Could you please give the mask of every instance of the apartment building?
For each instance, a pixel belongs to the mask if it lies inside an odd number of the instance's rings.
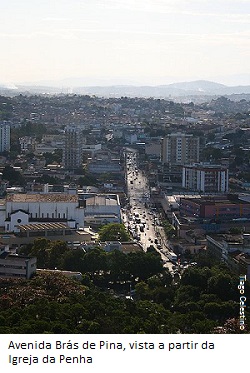
[[[182,180],[182,187],[193,191],[197,191],[205,193],[224,193],[228,191],[228,168],[218,165],[214,165],[202,163],[197,164],[187,165],[183,165]]]
[[[82,132],[81,128],[80,128],[76,126],[66,126],[65,131],[65,139],[63,153],[63,164],[65,169],[72,170],[76,169],[82,166],[82,159],[83,151],[82,153],[83,139]]]
[[[161,148],[161,158],[162,164],[181,165],[188,164],[196,162],[199,162],[200,142],[199,137],[195,137],[192,135],[178,132],[170,134],[162,139]]]
[[[0,152],[9,151],[10,151],[10,125],[4,122],[2,123],[0,123]]]

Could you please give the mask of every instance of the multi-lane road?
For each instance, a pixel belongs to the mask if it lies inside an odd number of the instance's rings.
[[[134,239],[138,241],[142,246],[144,251],[153,246],[161,255],[164,265],[172,271],[173,264],[170,263],[166,255],[168,251],[167,242],[157,211],[152,205],[150,195],[150,190],[147,179],[143,172],[138,168],[137,153],[132,151],[126,153],[126,178],[127,188],[128,204],[123,210],[122,217],[125,225]]]

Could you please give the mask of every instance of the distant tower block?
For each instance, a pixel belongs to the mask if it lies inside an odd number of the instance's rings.
[[[82,166],[82,150],[83,140],[82,131],[79,127],[75,126],[67,126],[65,129],[65,141],[63,155],[63,164],[66,170],[67,169],[72,170],[72,169],[76,169]]]
[[[0,152],[9,151],[10,151],[10,125],[9,125],[5,123],[1,123],[0,126]]]

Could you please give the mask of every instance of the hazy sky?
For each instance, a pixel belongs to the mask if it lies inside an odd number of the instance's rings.
[[[86,77],[86,83],[90,84],[102,79],[107,83],[126,83],[161,84],[190,79],[212,79],[234,85],[231,75],[250,74],[250,0],[21,0],[0,0],[0,82],[31,82],[45,80],[53,80],[76,77]],[[250,85],[250,79],[245,83]]]

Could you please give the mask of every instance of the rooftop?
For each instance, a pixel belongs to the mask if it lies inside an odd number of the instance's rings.
[[[237,257],[238,260],[245,263],[245,264],[250,265],[250,255],[246,253],[240,253]]]
[[[19,225],[20,230],[23,231],[36,231],[53,230],[57,230],[70,229],[67,224],[61,223],[42,223],[40,224],[35,224]]]
[[[227,233],[229,234],[223,233],[225,234],[221,233],[223,234],[209,234],[208,236],[220,243],[224,242],[231,243],[243,244],[243,235],[241,234],[233,234]]]
[[[224,166],[216,164],[202,163],[193,163],[195,164],[185,165],[184,168],[188,168],[200,170],[207,170],[211,171],[216,170],[223,170],[228,169]]]
[[[107,196],[101,195],[97,195],[93,197],[91,197],[86,199],[86,206],[99,206],[97,205],[104,206],[113,206],[118,205],[117,197],[115,195],[114,198]]]
[[[129,253],[143,252],[143,251],[142,247],[137,243],[129,242],[127,243],[122,243],[122,252],[126,254]]]
[[[208,205],[223,204],[240,204],[238,203],[245,204],[250,204],[250,201],[246,201],[241,199],[239,199],[237,195],[232,196],[228,195],[223,195],[219,196],[201,196],[200,198],[196,198],[190,197],[192,198],[186,197],[180,199],[183,200],[188,200],[200,205],[204,205],[204,204]]]
[[[59,193],[48,193],[44,194],[43,193],[39,194],[11,194],[7,195],[6,200],[8,202],[32,203],[39,202],[73,202],[77,203],[78,201],[78,196],[76,195],[65,194]]]

